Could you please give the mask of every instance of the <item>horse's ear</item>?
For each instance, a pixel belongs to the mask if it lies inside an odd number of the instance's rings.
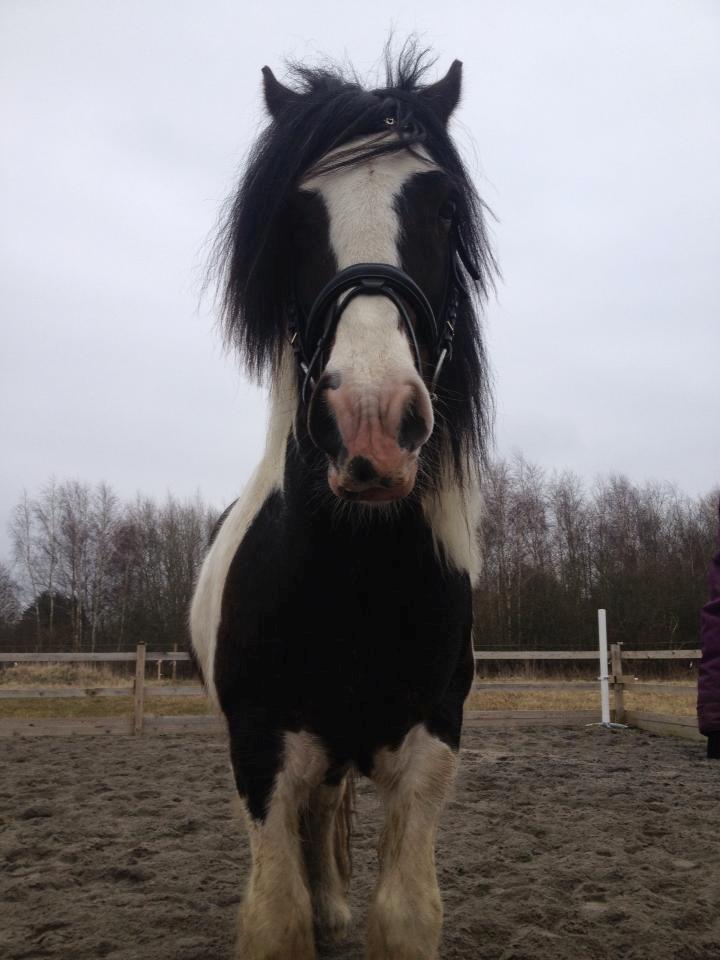
[[[273,119],[277,120],[287,107],[300,99],[301,95],[280,83],[274,75],[270,67],[264,65],[262,69],[264,88],[264,96],[267,109]]]
[[[454,60],[447,73],[441,80],[418,91],[419,95],[436,114],[443,124],[447,123],[452,113],[457,106],[461,95],[462,67],[461,61]]]

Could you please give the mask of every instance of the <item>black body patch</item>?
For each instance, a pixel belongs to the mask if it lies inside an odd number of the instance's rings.
[[[328,490],[320,495],[318,475],[308,460],[318,455],[289,441],[284,492],[271,493],[254,520],[232,562],[225,587],[215,662],[215,681],[221,706],[228,720],[236,782],[254,817],[262,817],[281,754],[283,732],[305,729],[319,736],[329,754],[331,778],[350,763],[369,774],[374,752],[381,746],[396,747],[412,726],[421,723],[456,750],[459,744],[463,703],[472,681],[471,624],[471,590],[468,576],[449,569],[437,560],[431,534],[416,498],[411,496],[393,513],[355,522],[340,519]]]

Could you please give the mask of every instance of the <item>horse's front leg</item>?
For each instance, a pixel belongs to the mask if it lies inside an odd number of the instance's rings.
[[[348,773],[336,784],[322,784],[312,792],[308,811],[304,821],[303,839],[317,933],[320,941],[332,943],[340,941],[347,935],[351,917],[347,900],[350,878],[350,844],[352,809],[352,774]]]
[[[252,869],[240,911],[236,960],[315,960],[312,905],[301,842],[300,823],[312,791],[323,779],[327,766],[324,752],[316,739],[305,733],[284,733],[281,750],[272,747],[273,738],[248,737],[235,731],[230,723],[231,751],[235,775],[248,825],[252,856]]]
[[[456,765],[456,754],[450,747],[429,733],[424,726],[416,726],[410,731],[397,750],[381,749],[374,758],[372,777],[380,789],[385,804],[385,822],[380,844],[380,874],[370,913],[367,954],[368,960],[434,960],[437,956],[442,924],[442,906],[436,875],[434,847],[440,814],[453,782]]]

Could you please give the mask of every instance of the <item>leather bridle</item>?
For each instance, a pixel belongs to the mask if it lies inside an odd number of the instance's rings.
[[[386,263],[357,263],[338,272],[322,289],[315,299],[307,316],[303,319],[296,297],[291,301],[288,332],[300,372],[302,405],[307,406],[324,368],[323,355],[331,343],[343,313],[356,296],[384,296],[396,306],[406,331],[418,373],[422,378],[422,359],[415,324],[423,329],[424,341],[430,344],[433,371],[430,383],[430,397],[435,402],[437,385],[444,365],[451,360],[460,296],[466,293],[461,264],[473,280],[479,280],[479,273],[468,257],[457,225],[453,224],[450,231],[448,266],[441,311],[437,318],[428,299],[417,283],[404,270]]]

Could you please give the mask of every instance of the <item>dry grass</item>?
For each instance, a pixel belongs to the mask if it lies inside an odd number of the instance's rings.
[[[105,663],[20,663],[0,669],[0,687],[5,689],[62,686],[97,687],[132,687],[134,680],[135,663],[130,661],[113,667]],[[172,681],[171,666],[167,663],[163,664],[161,681],[157,680],[156,664],[148,664],[146,671],[146,681],[148,685],[159,683],[163,685],[173,684],[198,683],[197,677],[189,679],[185,672],[176,681]]]
[[[519,691],[493,690],[472,691],[466,703],[466,709],[473,710],[546,710],[571,711],[599,709],[599,697],[591,691],[543,691],[523,690]]]
[[[0,718],[30,719],[53,718],[94,718],[129,715],[133,712],[131,698],[112,698],[52,700],[41,699],[0,701]],[[537,692],[523,691],[517,693],[484,691],[470,696],[466,706],[470,710],[542,710],[570,712],[587,710],[600,712],[599,698],[590,693]],[[695,712],[695,698],[647,693],[626,698],[626,709],[678,716],[693,716]],[[203,697],[151,697],[146,702],[146,714],[151,715],[175,716],[190,715],[205,715],[210,711]]]
[[[18,687],[63,685],[128,687],[128,697],[0,700],[0,717],[37,719],[54,717],[93,718],[132,714],[131,678],[123,678],[102,667],[85,667],[73,664],[41,665],[28,664],[4,671],[3,684],[6,688]],[[599,692],[592,690],[574,690],[570,680],[565,690],[484,690],[473,692],[466,705],[468,710],[542,710],[565,711],[600,710]],[[668,683],[668,692],[646,692],[632,686],[625,694],[626,709],[681,716],[695,715],[695,696],[673,692],[672,684]],[[147,682],[145,712],[158,715],[201,715],[209,712],[204,696],[152,697],[153,682]],[[562,680],[561,676],[544,680]],[[502,677],[503,682],[509,682],[509,678]]]
[[[567,711],[596,710],[600,712],[600,692],[585,690],[571,690],[572,684],[568,683],[568,690],[537,690],[503,691],[484,690],[473,692],[467,702],[467,708],[471,710],[544,710]],[[632,687],[625,695],[625,709],[681,716],[695,715],[695,696],[673,693],[672,684],[668,684],[668,693],[642,691]]]
[[[0,718],[30,719],[63,718],[94,718],[131,715],[133,709],[132,692],[134,664],[113,669],[105,664],[61,663],[20,663],[0,670],[0,688],[5,690],[60,686],[128,688],[128,696],[55,699],[50,698],[0,700]],[[168,678],[160,682],[147,679],[146,684],[145,713],[159,715],[195,715],[208,713],[206,701],[202,696],[152,697],[153,686],[165,686],[171,682]],[[169,673],[167,665],[164,672]]]
[[[132,674],[133,664],[128,664],[132,669],[114,670],[104,664],[64,663],[21,663],[0,669],[0,686],[7,688],[24,688],[38,686],[80,686],[84,687],[111,686],[119,687],[132,684]]]
[[[133,708],[132,698],[126,697],[57,699],[53,700],[39,699],[0,700],[0,718],[27,719],[70,718],[97,718],[115,716],[131,715]],[[177,716],[188,715],[203,715],[209,712],[205,698],[185,696],[179,697],[166,696],[159,698],[149,696],[145,702],[145,715]]]

